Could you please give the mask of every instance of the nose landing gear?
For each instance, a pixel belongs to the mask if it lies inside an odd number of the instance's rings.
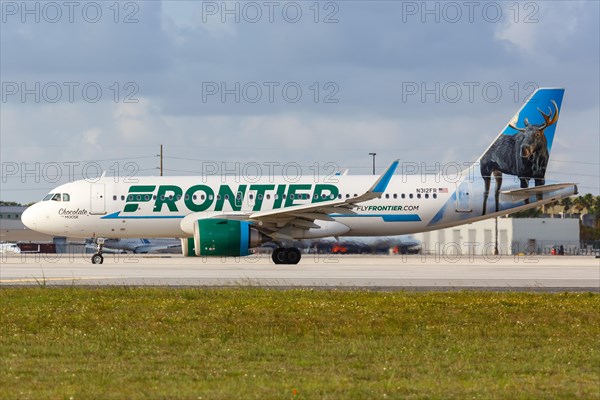
[[[103,264],[104,259],[102,253],[103,248],[104,244],[104,238],[96,238],[95,240],[96,244],[96,248],[97,252],[91,257],[91,260],[92,264]]]

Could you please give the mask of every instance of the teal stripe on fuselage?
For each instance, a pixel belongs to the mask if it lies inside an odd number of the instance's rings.
[[[338,214],[331,214],[328,216],[335,218],[382,218],[384,222],[422,222],[421,218],[416,214],[403,214],[399,215],[389,214],[358,214],[354,215]]]
[[[140,216],[134,215],[128,216],[120,215],[120,212],[117,212],[101,217],[101,219],[181,219],[185,217],[186,216],[180,215],[173,216],[167,215],[145,216]]]
[[[388,214],[358,214],[354,215],[338,214],[330,214],[329,217],[340,218],[382,218],[384,222],[422,222],[421,218],[416,214],[404,214],[400,215]],[[181,219],[185,217],[181,215],[172,216],[166,215],[146,216],[142,215],[136,216],[133,215],[127,216],[120,215],[120,211],[101,217],[101,219]]]

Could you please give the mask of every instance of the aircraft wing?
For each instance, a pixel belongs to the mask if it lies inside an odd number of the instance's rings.
[[[200,218],[219,218],[237,220],[251,221],[256,223],[256,228],[268,234],[279,230],[288,225],[293,225],[301,229],[319,228],[320,226],[315,224],[315,220],[330,221],[334,220],[328,214],[336,214],[355,215],[353,209],[357,204],[377,198],[384,193],[400,161],[396,160],[392,163],[367,191],[360,195],[346,199],[334,199],[271,210],[252,212],[239,211],[235,212],[201,213],[192,213],[185,217],[180,224],[183,231],[193,233],[193,222]]]
[[[551,184],[532,187],[500,192],[504,196],[511,196],[512,200],[515,201],[526,199],[533,196],[539,195],[550,194],[555,191],[567,188],[575,187],[575,193],[577,193],[577,185],[574,183],[559,183],[555,184]]]
[[[301,227],[312,228],[314,224],[312,221],[317,220],[331,221],[332,219],[328,214],[341,214],[352,215],[356,213],[350,209],[360,203],[374,199],[382,195],[385,191],[399,163],[396,159],[366,192],[358,196],[346,199],[336,199],[288,207],[282,209],[270,210],[255,212],[249,215],[247,219],[259,222],[266,222],[275,223],[280,227],[286,225],[292,221]],[[307,221],[304,224],[301,220]]]

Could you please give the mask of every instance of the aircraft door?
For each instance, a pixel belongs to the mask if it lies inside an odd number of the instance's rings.
[[[465,181],[456,184],[456,212],[472,212],[471,201],[471,182],[467,181]]]
[[[101,183],[92,183],[90,186],[90,214],[97,215],[102,215],[106,214],[105,191],[105,184]]]

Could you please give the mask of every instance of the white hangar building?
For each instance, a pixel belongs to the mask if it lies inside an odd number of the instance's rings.
[[[497,236],[499,255],[512,255],[521,253],[530,254],[550,254],[553,247],[563,246],[565,254],[574,254],[579,251],[580,237],[579,219],[575,218],[562,219],[556,218],[512,218],[502,217],[498,219]],[[434,231],[421,233],[413,235],[417,240],[421,241],[422,253],[427,254],[464,255],[494,255],[496,222],[493,218],[473,223]]]

